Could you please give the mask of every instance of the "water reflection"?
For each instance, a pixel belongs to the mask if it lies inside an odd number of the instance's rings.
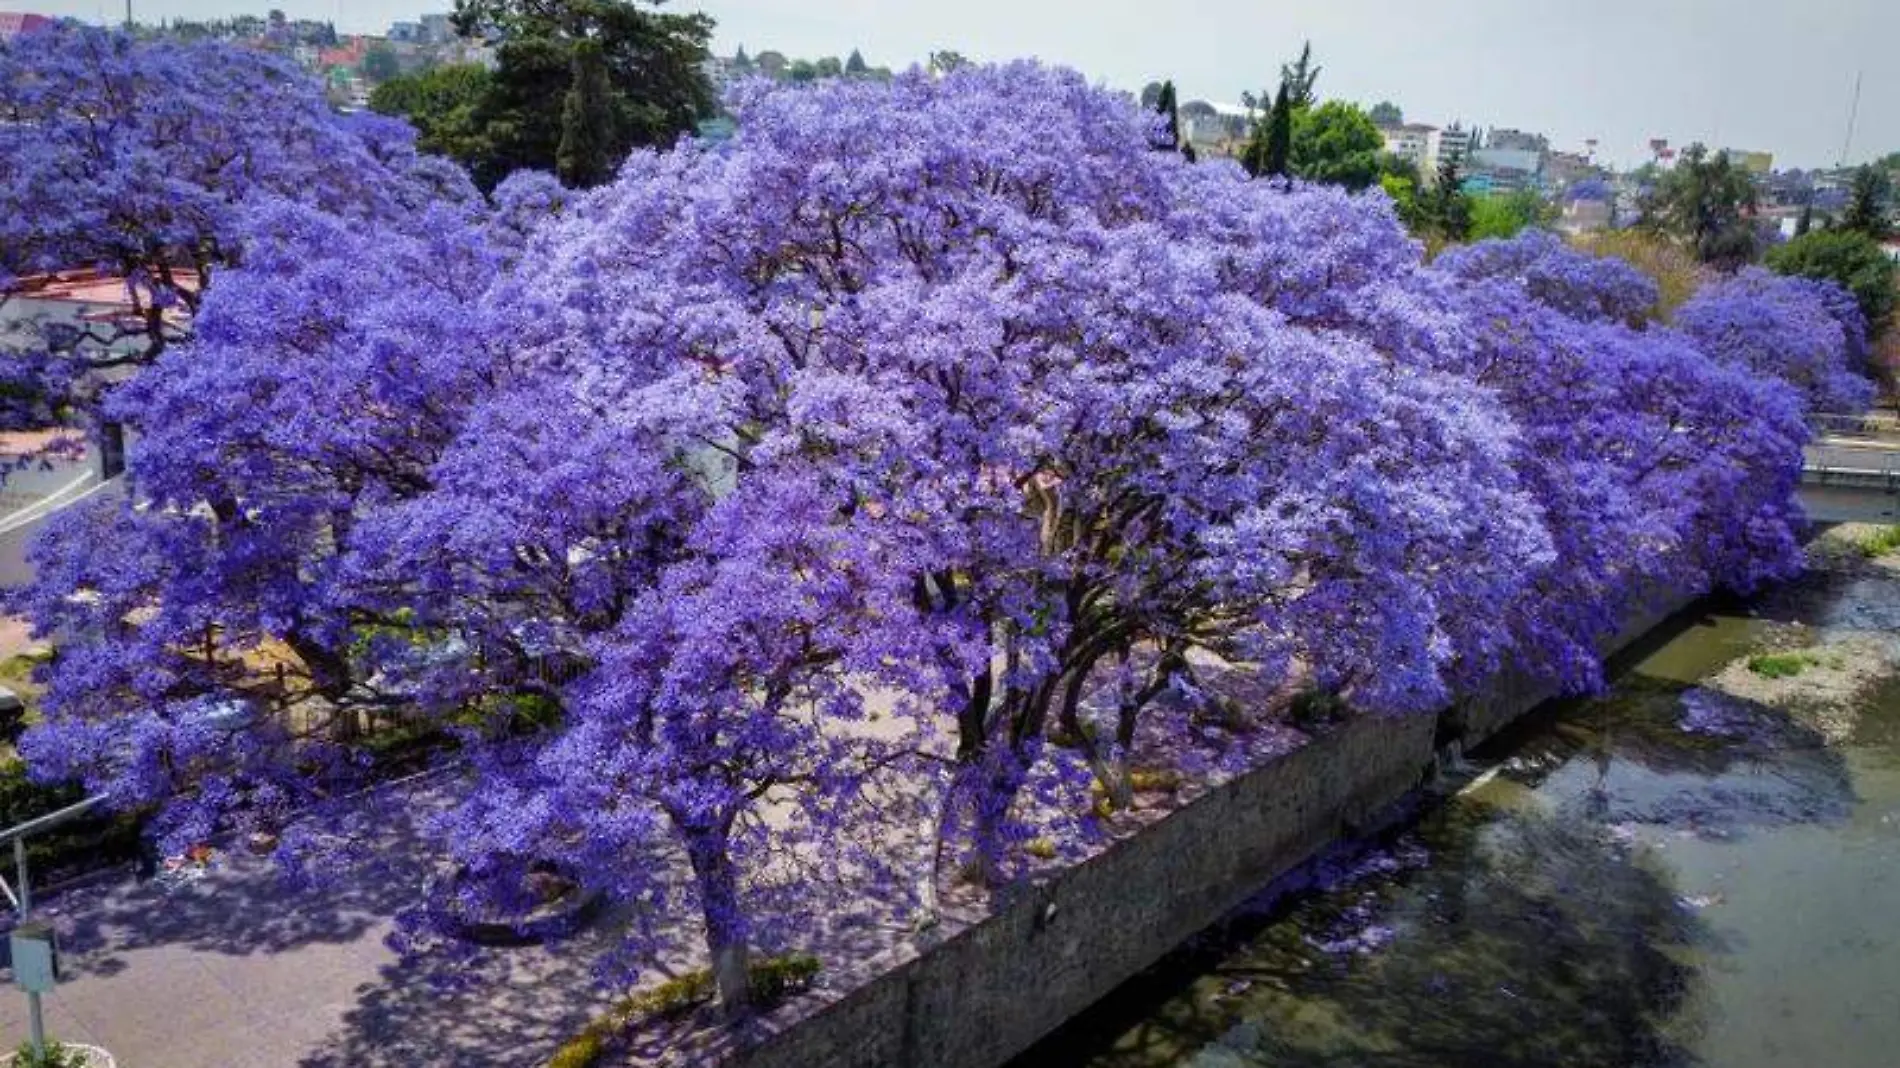
[[[1286,1066],[1588,1065],[1690,1063],[1679,1039],[1683,1011],[1696,976],[1690,952],[1713,939],[1640,845],[1577,810],[1545,810],[1529,802],[1520,785],[1501,780],[1441,811],[1391,847],[1421,846],[1430,859],[1425,867],[1307,897],[1251,931],[1236,929],[1244,947],[1221,961],[1205,962],[1186,990],[1161,1002],[1143,1022],[1088,1049],[1097,1021],[1079,1021],[1064,1038],[1073,1048],[1026,1057],[1023,1064],[1085,1063],[1108,1068]]]
[[[1891,670],[1854,700],[1832,744],[1798,702],[1746,700],[1699,684],[1752,651],[1876,632],[1900,644],[1900,589],[1892,574],[1823,572],[1751,605],[1729,605],[1631,657],[1610,696],[1537,715],[1478,756],[1493,770],[1409,829],[1370,847],[1374,863],[1333,862],[1331,888],[1283,900],[1261,915],[1237,918],[1121,990],[1021,1059],[1015,1068],[1148,1068],[1520,1066],[1798,1068],[1900,1065],[1900,934],[1890,920],[1900,900],[1900,674]]]

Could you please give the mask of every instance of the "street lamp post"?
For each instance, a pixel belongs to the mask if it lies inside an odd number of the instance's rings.
[[[11,957],[15,983],[28,993],[30,1038],[36,1057],[45,1055],[45,1040],[41,996],[56,986],[58,978],[58,959],[55,935],[51,924],[33,924],[28,922],[32,901],[26,843],[30,835],[84,814],[107,798],[100,794],[0,832],[0,841],[11,839],[16,869],[15,880],[17,891],[0,878],[0,888],[16,907],[16,923],[10,939]]]

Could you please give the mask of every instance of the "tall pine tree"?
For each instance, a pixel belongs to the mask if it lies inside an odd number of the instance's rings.
[[[1290,172],[1290,162],[1294,105],[1294,91],[1291,79],[1283,80],[1277,93],[1268,121],[1265,148],[1264,173],[1271,177],[1287,177]]]
[[[1314,86],[1321,69],[1311,63],[1311,41],[1303,43],[1302,51],[1295,63],[1282,66],[1282,83],[1287,92],[1287,96],[1294,108],[1309,107],[1315,100]]]
[[[1165,131],[1162,142],[1158,147],[1172,151],[1179,143],[1179,125],[1177,93],[1172,81],[1168,80],[1163,82],[1153,108],[1166,119]]]
[[[1159,151],[1180,151],[1189,162],[1196,161],[1196,155],[1192,147],[1181,136],[1177,92],[1170,79],[1163,83],[1155,96],[1153,108],[1165,118],[1165,129],[1156,147]]]
[[[1426,198],[1424,212],[1426,228],[1449,242],[1463,241],[1469,236],[1471,225],[1471,203],[1462,187],[1461,163],[1456,153],[1446,156],[1440,164],[1430,196]]]
[[[613,176],[615,166],[614,147],[616,140],[612,95],[600,46],[591,39],[576,42],[573,52],[571,83],[563,103],[561,137],[556,158],[557,173],[564,183],[574,188],[587,188],[604,183]]]
[[[1850,201],[1841,219],[1841,228],[1860,232],[1877,241],[1883,240],[1894,232],[1889,216],[1889,205],[1892,194],[1892,183],[1885,170],[1871,165],[1864,165],[1856,170],[1852,183]]]

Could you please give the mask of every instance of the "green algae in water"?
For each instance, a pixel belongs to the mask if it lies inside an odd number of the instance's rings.
[[[1748,669],[1758,675],[1768,678],[1777,679],[1797,677],[1810,667],[1817,666],[1822,662],[1812,654],[1802,653],[1767,653],[1751,656],[1747,662]]]

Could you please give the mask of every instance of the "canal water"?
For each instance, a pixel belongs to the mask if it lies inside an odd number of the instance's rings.
[[[1815,542],[1808,576],[1747,603],[1706,605],[1678,619],[1618,661],[1610,694],[1541,711],[1472,756],[1405,827],[1324,859],[1075,1020],[1017,1062],[1015,1068],[1424,1068],[1442,1066],[1710,1066],[1714,1068],[1894,1068],[1900,1065],[1900,557],[1868,562],[1853,550],[1854,528],[1840,528]]]

